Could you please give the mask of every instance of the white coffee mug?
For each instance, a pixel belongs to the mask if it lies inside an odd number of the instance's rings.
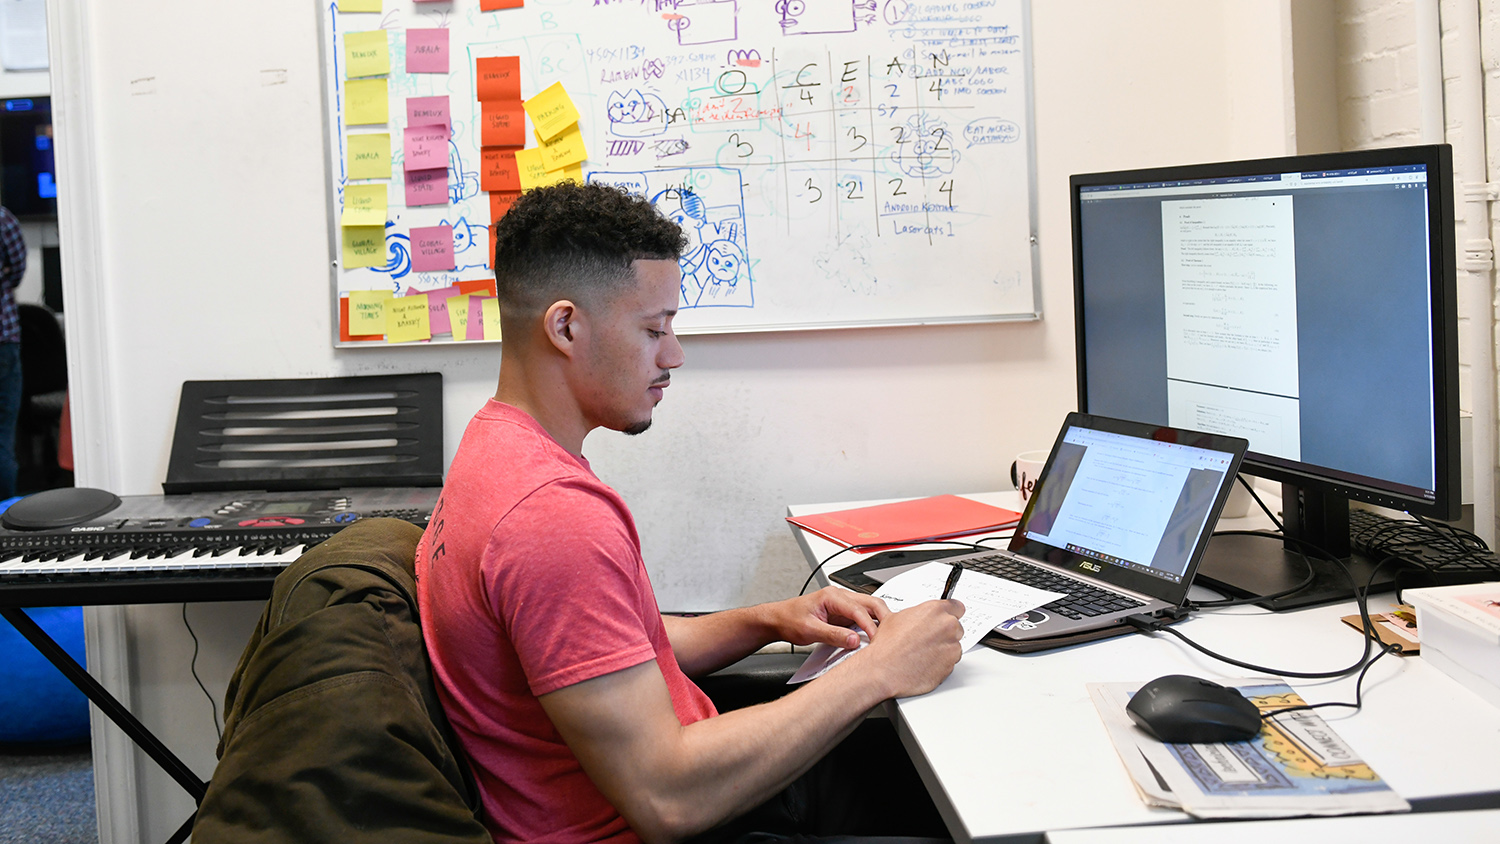
[[[1043,469],[1051,450],[1034,450],[1018,453],[1011,467],[1012,480],[1016,488],[1020,492],[1023,501],[1028,500]]]

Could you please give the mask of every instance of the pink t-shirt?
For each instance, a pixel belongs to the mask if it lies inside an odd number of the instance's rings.
[[[640,840],[589,779],[542,709],[537,696],[654,659],[665,678],[677,717],[685,725],[716,714],[711,702],[678,667],[643,563],[633,519],[620,496],[594,476],[586,461],[567,452],[528,414],[492,399],[472,420],[459,447],[431,521],[417,551],[418,592],[422,626],[441,701],[476,774],[483,799],[486,824],[497,841],[632,842]]]

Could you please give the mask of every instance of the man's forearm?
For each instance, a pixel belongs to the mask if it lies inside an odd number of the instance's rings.
[[[776,630],[769,622],[767,604],[752,607],[729,610],[693,617],[664,616],[664,623],[678,663],[684,673],[691,677],[703,676],[733,663],[769,643],[777,640]]]

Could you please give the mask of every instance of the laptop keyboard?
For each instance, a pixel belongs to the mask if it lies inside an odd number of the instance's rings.
[[[1049,591],[1067,593],[1065,597],[1045,605],[1041,608],[1075,620],[1143,606],[1143,602],[1093,586],[1078,580],[1060,575],[1043,568],[998,555],[962,560],[962,567]]]

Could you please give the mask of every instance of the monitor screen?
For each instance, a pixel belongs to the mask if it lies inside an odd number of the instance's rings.
[[[1094,413],[1248,438],[1246,472],[1351,498],[1449,519],[1457,514],[1457,369],[1451,163],[1446,145],[1074,176],[1072,182],[1080,409]]]
[[[0,99],[0,203],[21,219],[54,219],[56,215],[56,186],[50,100],[48,96]]]

